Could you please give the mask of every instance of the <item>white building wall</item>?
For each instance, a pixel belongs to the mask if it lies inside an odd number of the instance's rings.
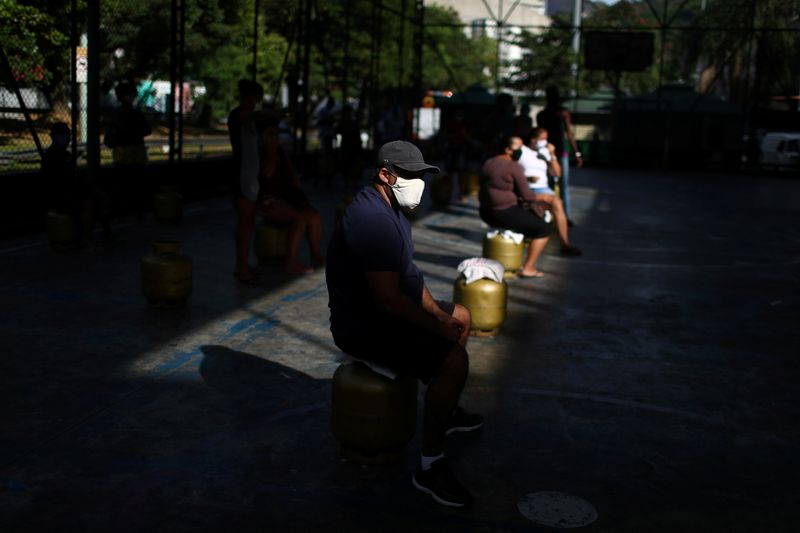
[[[515,0],[447,0],[426,0],[425,4],[451,8],[457,12],[462,22],[466,24],[465,33],[470,37],[476,37],[482,34],[493,39],[497,39],[498,29],[498,20],[504,20],[504,40],[510,40],[521,32],[523,28],[533,33],[541,32],[541,27],[548,27],[552,21],[545,13],[545,0],[524,0],[516,4]],[[501,63],[520,59],[522,55],[522,48],[505,42],[500,46],[500,55]],[[501,69],[501,77],[506,75],[505,69]]]

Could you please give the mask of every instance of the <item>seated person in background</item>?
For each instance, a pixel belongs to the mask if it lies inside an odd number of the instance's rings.
[[[555,147],[548,142],[546,129],[540,127],[534,129],[529,140],[529,146],[524,145],[520,137],[514,137],[512,149],[521,148],[522,154],[519,161],[530,184],[530,189],[534,193],[538,207],[548,210],[552,213],[556,223],[557,233],[562,245],[561,250],[562,255],[571,256],[581,255],[581,250],[570,243],[568,233],[568,222],[562,201],[548,185],[548,173],[556,177],[560,175],[560,167],[555,152]]]
[[[498,139],[496,149],[497,155],[487,160],[483,167],[479,194],[480,208],[479,212],[482,220],[491,226],[521,233],[531,239],[524,264],[519,273],[519,277],[540,277],[544,275],[535,265],[549,238],[550,227],[534,209],[537,199],[529,187],[522,166],[517,162],[522,155],[521,138],[502,135]]]
[[[277,116],[271,115],[265,118],[261,135],[262,141],[259,176],[259,187],[257,209],[268,221],[290,224],[285,267],[286,272],[293,274],[308,274],[313,272],[313,268],[300,262],[297,257],[300,243],[305,234],[313,260],[319,266],[323,266],[325,262],[321,249],[322,221],[320,213],[312,207],[300,186],[300,181],[289,158],[280,146],[279,135],[279,121]]]
[[[48,200],[48,208],[61,212],[75,215],[78,211],[76,197],[78,192],[75,186],[75,168],[73,155],[69,150],[70,130],[67,124],[63,122],[57,122],[52,125],[50,130],[51,144],[44,152],[41,162],[41,174]]]
[[[91,248],[92,234],[92,199],[84,183],[76,174],[75,159],[69,149],[71,131],[69,127],[65,122],[57,122],[52,125],[50,130],[51,144],[44,153],[41,162],[41,172],[42,180],[47,196],[47,208],[52,210],[71,215],[79,226],[81,230],[82,245],[86,248]]]
[[[423,179],[425,172],[438,172],[438,168],[425,163],[422,154],[413,144],[403,141],[393,141],[382,146],[378,153],[377,167],[372,183],[362,188],[337,224],[330,241],[326,271],[332,335],[337,346],[349,355],[385,366],[400,374],[414,376],[428,384],[424,404],[422,457],[412,480],[413,485],[444,505],[462,507],[470,505],[472,497],[451,472],[444,451],[445,436],[453,432],[475,430],[483,424],[482,416],[467,414],[457,405],[468,375],[469,363],[465,348],[471,321],[469,311],[463,306],[434,300],[425,285],[423,275],[413,261],[413,244],[410,225],[400,208],[412,208],[419,204],[425,185]]]

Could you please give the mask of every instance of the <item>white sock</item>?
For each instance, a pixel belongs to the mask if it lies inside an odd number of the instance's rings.
[[[420,461],[421,467],[424,472],[430,469],[432,465],[435,461],[444,457],[443,453],[436,456],[428,456],[422,455]]]

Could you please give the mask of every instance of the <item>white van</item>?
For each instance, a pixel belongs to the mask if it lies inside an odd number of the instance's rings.
[[[765,166],[786,167],[800,167],[800,133],[792,133],[770,132],[764,135],[761,145],[761,163]]]

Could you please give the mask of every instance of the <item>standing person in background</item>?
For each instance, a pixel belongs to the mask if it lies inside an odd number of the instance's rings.
[[[333,144],[335,136],[336,116],[336,104],[335,100],[332,96],[328,96],[323,106],[316,112],[316,123],[318,136],[321,144],[322,152],[323,156],[332,157],[333,148]]]
[[[468,187],[466,171],[469,145],[469,134],[463,111],[458,110],[446,124],[444,130],[446,141],[446,147],[445,168],[455,179],[458,186],[459,203],[465,203],[467,199],[467,189]]]
[[[259,192],[260,152],[260,143],[255,118],[255,112],[263,98],[263,87],[255,81],[243,79],[238,82],[239,98],[239,105],[230,112],[227,122],[228,130],[233,153],[234,169],[230,177],[230,189],[238,215],[235,230],[235,245],[236,249],[234,275],[242,283],[252,285],[260,284],[257,269],[249,265],[250,248],[255,228],[256,204]]]
[[[514,119],[514,129],[513,134],[522,138],[525,139],[529,136],[533,126],[533,121],[530,115],[530,107],[527,103],[520,106],[520,113]]]
[[[551,86],[546,88],[546,107],[537,114],[537,126],[546,129],[549,133],[549,140],[555,147],[556,154],[561,160],[560,194],[566,215],[570,217],[569,182],[569,154],[567,150],[567,140],[572,149],[579,168],[583,166],[582,154],[578,149],[573,130],[570,113],[566,108],[562,107],[558,87]]]
[[[345,104],[342,109],[341,118],[337,130],[341,138],[341,145],[339,157],[339,168],[344,178],[345,182],[350,189],[354,189],[361,175],[362,165],[362,146],[360,121],[354,113],[352,106],[349,104]]]
[[[142,217],[148,192],[152,192],[149,186],[145,166],[147,162],[147,151],[144,140],[152,131],[143,112],[133,105],[137,95],[135,84],[127,81],[118,84],[115,89],[115,94],[120,104],[113,112],[110,124],[105,134],[105,144],[113,150],[113,159],[116,176],[109,192],[112,200],[122,197],[133,199],[135,214]],[[119,194],[124,190],[126,194]]]

